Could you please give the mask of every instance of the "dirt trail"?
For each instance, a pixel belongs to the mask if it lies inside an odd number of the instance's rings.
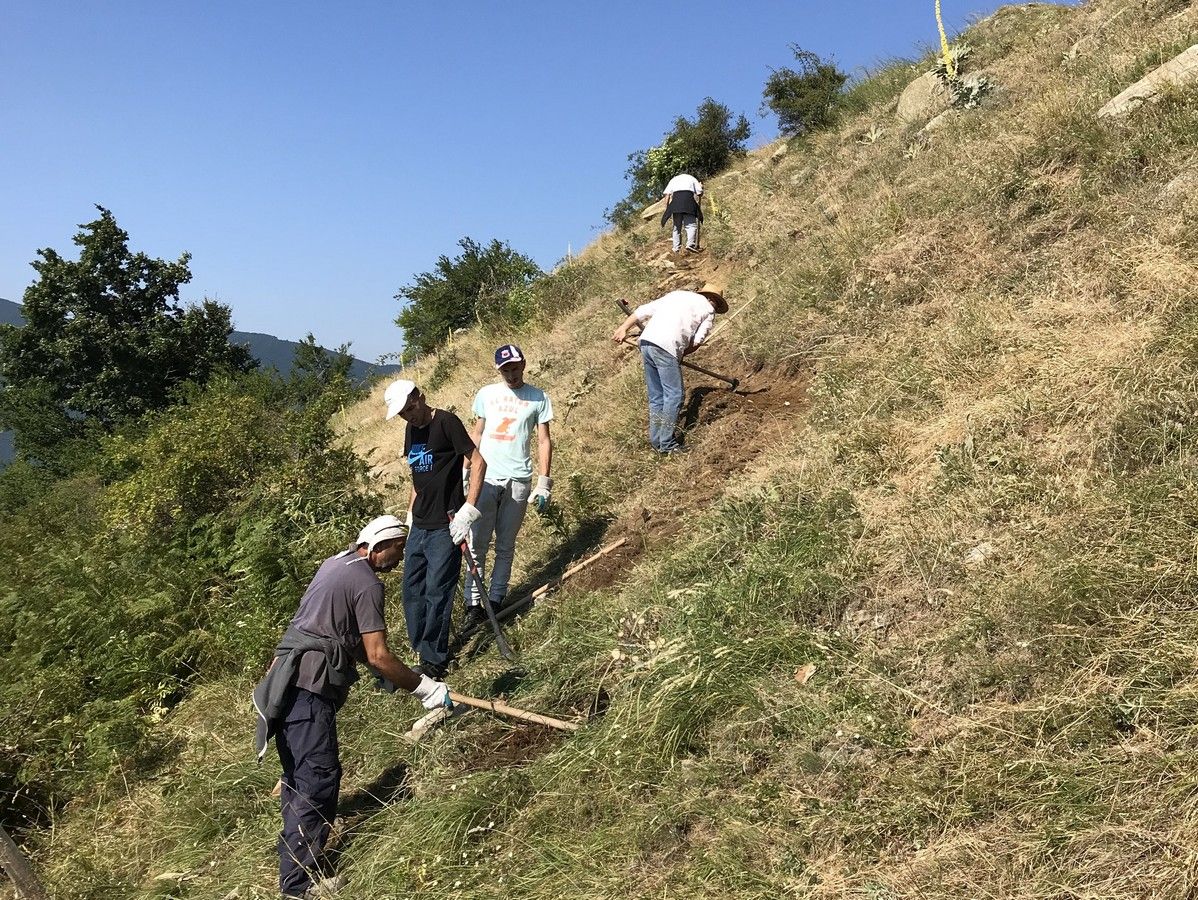
[[[734,392],[727,385],[696,372],[684,370],[685,393],[682,422],[687,454],[659,460],[651,476],[639,482],[635,494],[642,499],[631,502],[601,537],[601,546],[628,537],[626,545],[583,571],[569,583],[572,589],[587,590],[614,585],[642,553],[667,542],[679,533],[688,517],[718,499],[732,479],[748,470],[762,453],[782,446],[808,407],[807,390],[811,372],[790,372],[767,368],[751,369],[735,349],[732,330],[696,354],[696,364],[740,381]],[[709,280],[728,280],[736,267],[713,260],[706,254],[674,254],[659,246],[642,251],[642,261],[660,272],[653,297],[678,289],[696,289]],[[634,351],[630,350],[621,364],[634,365]],[[732,314],[740,307],[735,296],[730,301]]]

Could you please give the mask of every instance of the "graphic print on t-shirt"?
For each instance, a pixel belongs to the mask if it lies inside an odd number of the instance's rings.
[[[489,431],[486,436],[492,440],[507,441],[511,441],[516,439],[516,435],[509,432],[509,428],[518,421],[516,417],[505,417],[497,423],[495,427]]]
[[[477,393],[473,406],[473,413],[485,422],[479,449],[487,463],[487,478],[490,482],[505,479],[527,480],[533,475],[533,468],[530,453],[532,435],[540,425],[548,424],[553,418],[552,403],[542,390],[527,384],[515,389],[496,383],[484,387]]]
[[[412,446],[409,452],[407,461],[411,467],[413,473],[426,473],[432,471],[434,458],[433,453],[429,451],[426,443],[419,443]]]

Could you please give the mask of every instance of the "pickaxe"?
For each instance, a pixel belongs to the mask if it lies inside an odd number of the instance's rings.
[[[718,380],[724,381],[730,385],[729,389],[735,391],[739,384],[739,379],[724,376],[683,359],[684,360],[680,360],[680,365],[696,371]],[[631,315],[633,311],[627,301],[621,298],[617,302],[626,315]],[[639,347],[638,344],[626,338],[623,343],[633,347]]]
[[[488,710],[492,713],[510,717],[522,722],[550,727],[565,731],[576,731],[581,727],[579,723],[566,721],[509,706],[501,701],[476,698],[450,691],[450,698],[454,705],[452,708],[439,708],[420,718],[403,737],[407,742],[415,744],[420,741],[428,731],[462,711],[466,707],[472,707]]]
[[[474,578],[480,595],[480,601],[484,608],[493,630],[497,649],[503,658],[510,661],[516,658],[501,629],[489,599],[489,591],[483,579],[475,558],[467,541],[462,541],[461,547],[468,566],[468,574]]]

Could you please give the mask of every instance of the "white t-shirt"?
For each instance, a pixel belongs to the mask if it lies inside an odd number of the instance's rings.
[[[503,383],[494,383],[479,389],[473,404],[473,414],[485,422],[479,449],[487,465],[486,478],[489,482],[510,479],[528,480],[533,475],[533,468],[530,452],[531,437],[536,426],[553,421],[553,409],[549,398],[541,389],[525,384],[514,390]]]
[[[666,294],[656,300],[636,308],[634,314],[644,327],[639,339],[653,344],[673,354],[680,360],[688,347],[698,347],[706,337],[713,325],[714,311],[710,301],[703,295],[689,290],[676,290]]]
[[[662,196],[671,194],[677,191],[691,191],[696,197],[702,196],[703,188],[701,182],[687,174],[680,174],[671,178],[664,191]]]

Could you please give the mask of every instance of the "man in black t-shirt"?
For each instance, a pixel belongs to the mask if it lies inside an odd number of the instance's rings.
[[[442,679],[447,671],[450,619],[461,566],[461,545],[468,537],[471,524],[480,517],[476,504],[485,475],[486,463],[459,418],[451,412],[430,407],[423,394],[412,381],[400,379],[386,389],[387,420],[398,415],[406,421],[404,452],[412,472],[412,489],[409,512],[411,526],[404,558],[403,605],[411,647],[420,656],[420,670],[431,678]],[[462,481],[463,460],[470,459],[470,481],[468,495],[464,497]]]

